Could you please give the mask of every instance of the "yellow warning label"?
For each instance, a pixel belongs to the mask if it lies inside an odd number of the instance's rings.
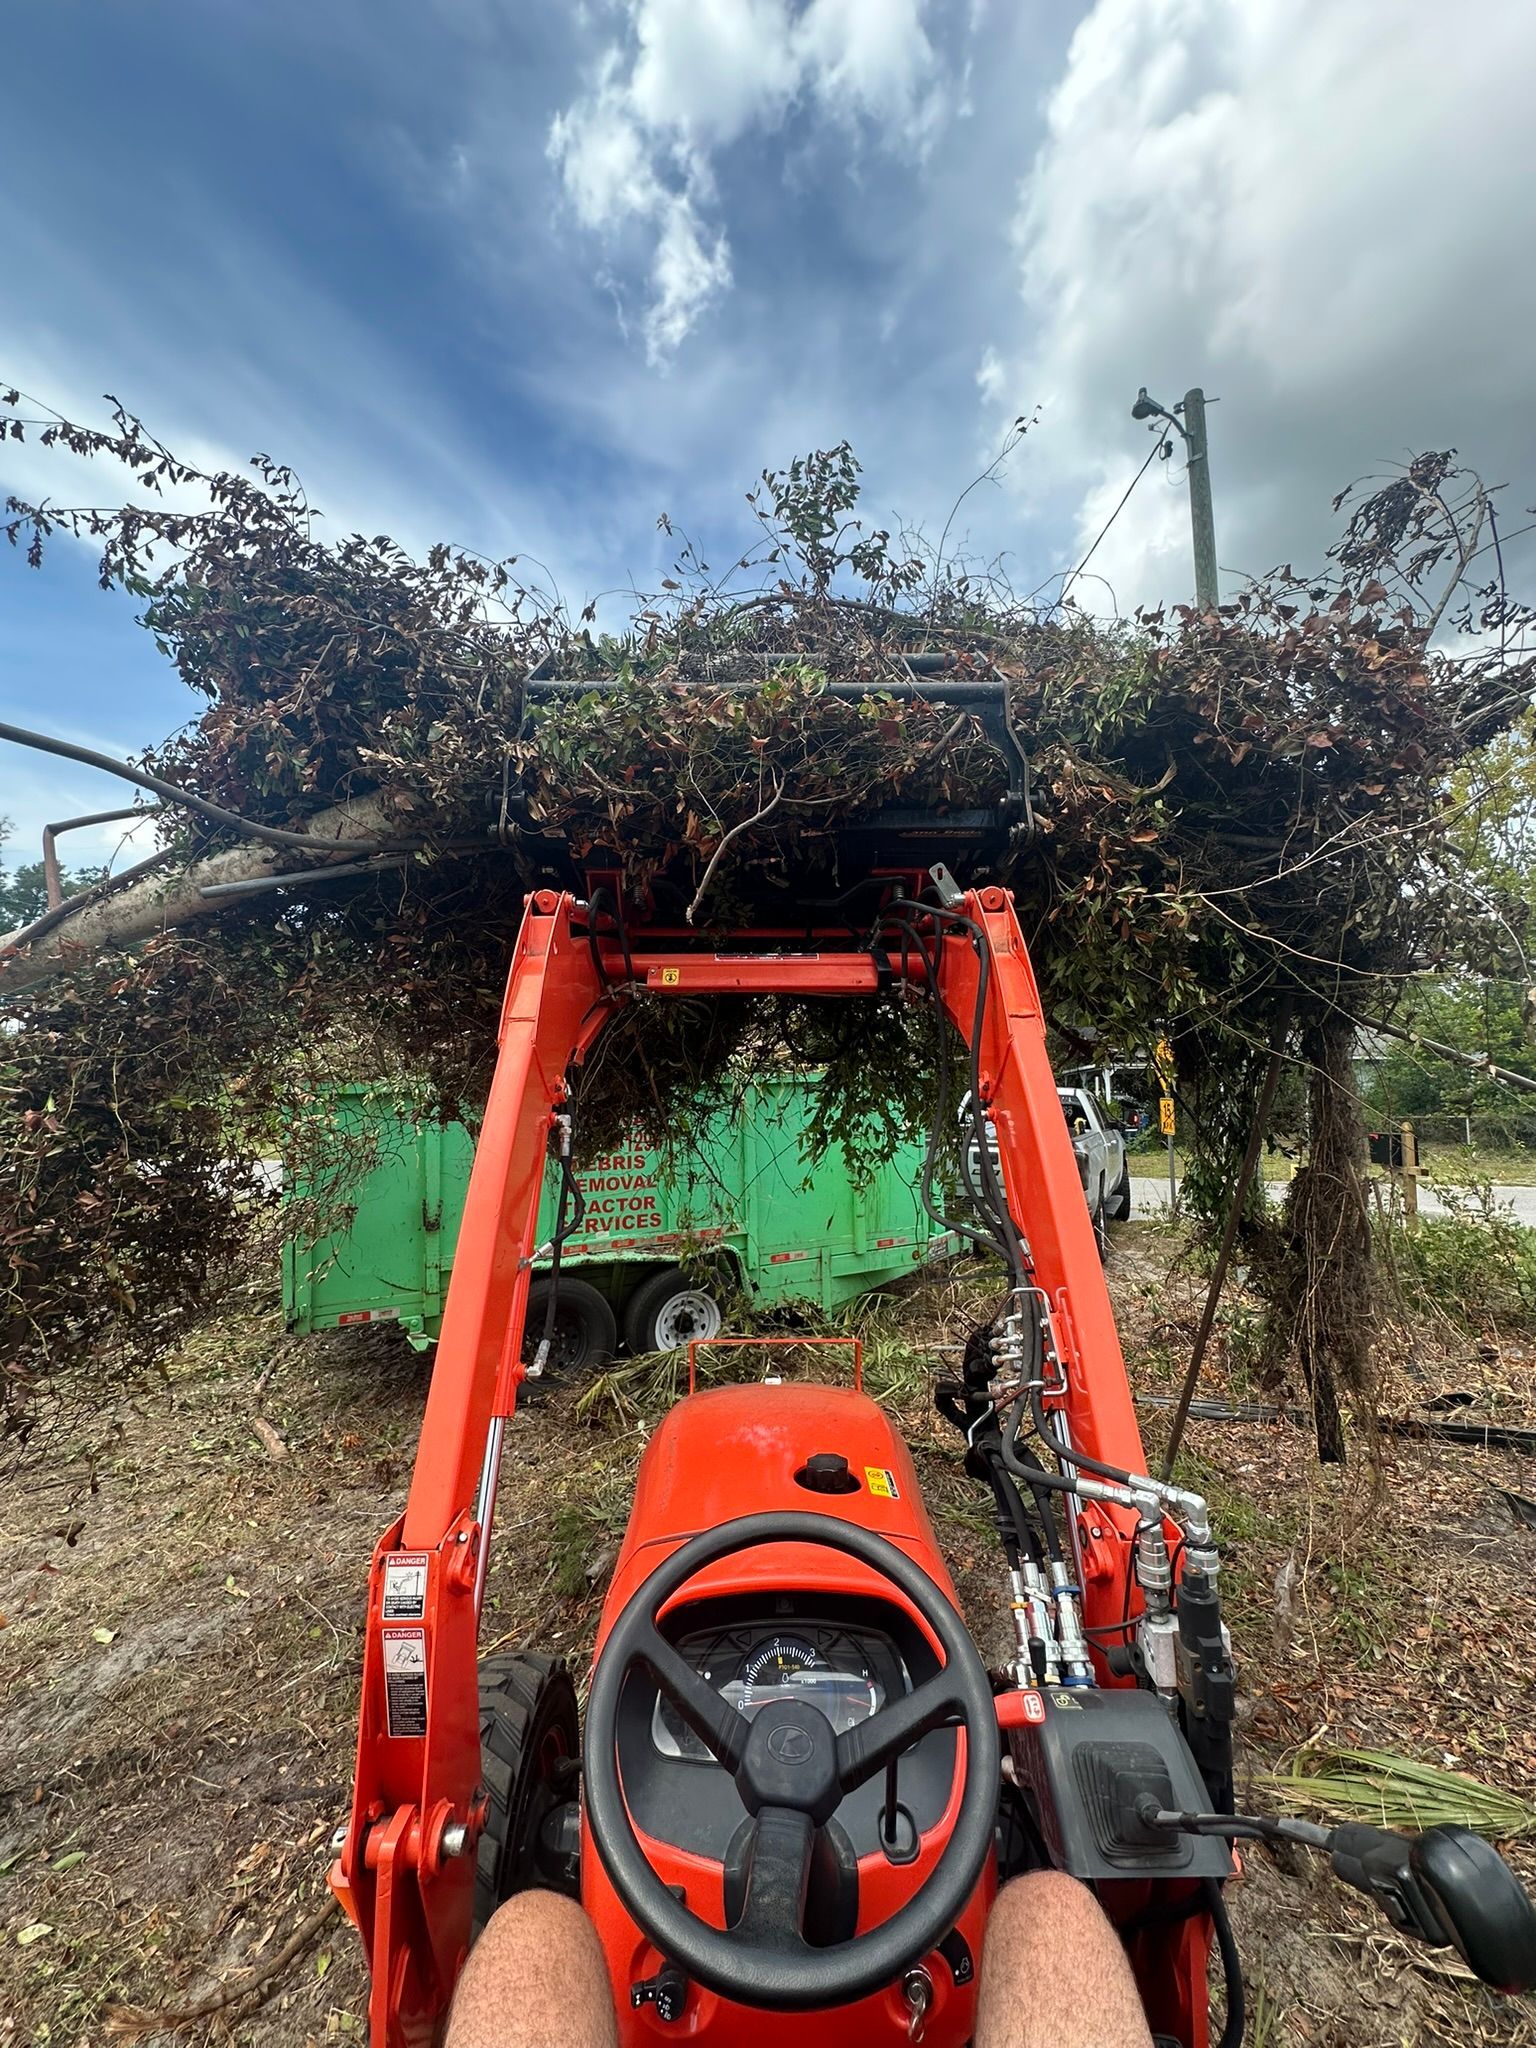
[[[865,1467],[866,1487],[872,1496],[896,1500],[900,1497],[894,1475],[888,1468]]]
[[[1173,1097],[1163,1096],[1159,1102],[1159,1125],[1161,1134],[1170,1137],[1176,1135],[1175,1103]]]
[[[662,986],[675,986],[680,984],[681,978],[681,970],[677,967],[663,967],[660,971],[660,980]]]

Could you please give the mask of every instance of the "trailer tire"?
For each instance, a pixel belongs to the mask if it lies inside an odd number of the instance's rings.
[[[479,1670],[481,1772],[487,1795],[487,1822],[477,1844],[473,1918],[475,1934],[480,1933],[500,1903],[518,1892],[555,1883],[535,1859],[540,1826],[551,1808],[575,1797],[579,1776],[580,1740],[577,1698],[565,1660],[518,1651],[484,1659]]]
[[[531,1365],[543,1334],[551,1291],[556,1293],[555,1322],[547,1368],[556,1373],[580,1373],[604,1365],[617,1350],[618,1330],[613,1307],[591,1283],[561,1275],[558,1281],[549,1276],[535,1278],[529,1290],[522,1349],[523,1361]]]
[[[669,1267],[648,1277],[634,1292],[625,1310],[625,1338],[630,1352],[637,1354],[682,1349],[690,1339],[708,1340],[718,1335],[724,1321],[720,1302],[721,1286],[719,1278],[693,1279],[679,1267]]]
[[[1120,1178],[1110,1198],[1107,1209],[1108,1216],[1114,1221],[1125,1221],[1130,1219],[1132,1212],[1132,1196],[1130,1162],[1127,1157]]]

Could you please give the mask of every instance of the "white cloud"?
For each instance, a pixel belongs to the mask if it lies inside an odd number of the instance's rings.
[[[633,235],[643,243],[650,301],[643,324],[649,361],[661,362],[677,348],[705,310],[732,283],[731,255],[725,230],[713,222],[712,156],[753,131],[773,131],[801,100],[838,125],[867,124],[885,147],[903,153],[923,149],[936,131],[945,105],[935,52],[923,25],[923,0],[668,0],[627,0],[617,40],[605,46],[586,91],[553,118],[548,147],[576,222],[612,242]]]
[[[1495,481],[1536,469],[1528,364],[1536,289],[1517,223],[1536,178],[1536,138],[1527,84],[1536,55],[1536,12],[1522,0],[1470,0],[1456,11],[1377,0],[1099,0],[1076,31],[1014,223],[1023,299],[1019,339],[980,358],[983,396],[1000,410],[1044,400],[1047,414],[1031,476],[1075,500],[1079,548],[1100,529],[1148,445],[1126,415],[1141,382],[1169,404],[1194,381],[1220,400],[1210,418],[1220,560],[1231,571],[1258,572],[1287,557],[1314,562],[1327,539],[1331,490],[1415,446],[1456,444]],[[1096,557],[1123,603],[1188,589],[1187,526],[1178,465],[1159,488],[1156,464]]]
[[[647,223],[654,236],[651,264],[652,299],[643,324],[651,361],[666,355],[681,341],[708,300],[730,284],[730,264],[725,235],[707,230],[700,218],[694,193],[707,183],[701,167],[683,157],[682,189],[668,185],[658,167],[652,145],[633,112],[637,100],[636,81],[621,85],[610,57],[591,96],[553,121],[548,146],[577,219],[588,230],[609,231],[629,222]]]
[[[683,340],[701,310],[715,294],[730,285],[730,263],[724,234],[711,238],[698,221],[691,198],[674,198],[663,211],[653,266],[654,302],[647,315],[646,330],[651,359],[668,354]]]
[[[876,122],[910,121],[919,113],[936,66],[935,54],[923,26],[921,0],[813,0],[795,29],[795,49],[811,87],[829,112],[851,105]]]
[[[794,43],[791,12],[784,0],[641,0],[630,13],[637,48],[626,90],[636,121],[655,134],[672,133],[688,144],[705,147],[727,145],[755,124],[779,117],[800,85],[800,62]]]

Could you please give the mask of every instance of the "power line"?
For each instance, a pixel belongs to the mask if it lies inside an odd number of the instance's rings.
[[[1163,444],[1160,434],[1146,459],[1134,477],[1106,523],[1084,557],[1065,582],[1057,602],[1064,602],[1065,597],[1073,582],[1083,573],[1098,547],[1106,536],[1154,459],[1159,453]]]

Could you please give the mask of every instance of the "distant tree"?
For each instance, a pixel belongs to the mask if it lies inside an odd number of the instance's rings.
[[[1518,980],[1492,977],[1461,977],[1427,982],[1396,1020],[1402,1027],[1463,1054],[1536,1079],[1536,1047],[1533,1043],[1528,989]],[[1526,1100],[1514,1101],[1510,1087],[1462,1061],[1438,1055],[1427,1043],[1386,1043],[1365,1092],[1367,1103],[1379,1116],[1391,1120],[1437,1116],[1513,1118],[1531,1107]]]

